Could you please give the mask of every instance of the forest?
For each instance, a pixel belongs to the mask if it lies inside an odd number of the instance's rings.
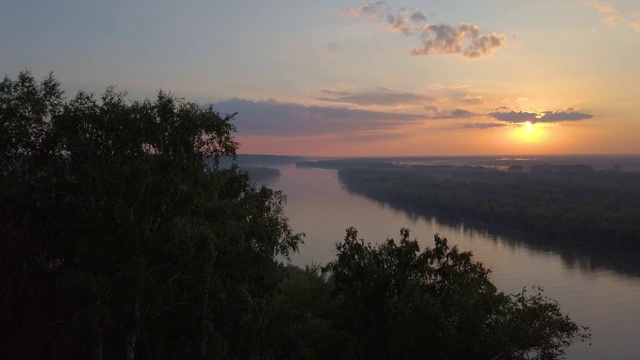
[[[367,166],[344,168],[339,171],[339,178],[350,191],[424,215],[468,220],[526,232],[551,240],[579,242],[586,245],[626,252],[640,253],[640,172],[622,172],[618,168],[605,171],[596,171],[588,165],[557,165],[541,164],[531,166],[527,171],[517,166],[506,172],[484,167],[462,166],[389,166],[385,169]]]
[[[548,359],[560,357],[573,341],[589,341],[589,329],[561,312],[560,305],[535,287],[513,295],[499,292],[489,279],[489,269],[472,259],[472,254],[448,245],[445,237],[435,234],[433,245],[422,249],[404,228],[398,241],[391,239],[374,244],[359,238],[355,228],[347,228],[344,240],[336,242],[336,258],[327,264],[298,268],[285,262],[303,241],[304,234],[293,232],[283,211],[285,195],[255,183],[233,162],[221,167],[220,158],[235,159],[238,144],[234,139],[233,117],[160,91],[154,100],[135,101],[110,87],[99,97],[82,91],[67,100],[53,74],[39,82],[26,70],[13,79],[6,77],[0,84],[0,329],[0,359],[381,359],[431,358],[436,359]]]

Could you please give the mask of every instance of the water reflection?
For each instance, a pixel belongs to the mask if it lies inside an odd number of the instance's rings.
[[[486,239],[496,243],[501,243],[513,249],[524,247],[533,252],[545,254],[558,254],[562,260],[563,265],[569,269],[578,269],[584,272],[596,272],[606,270],[614,271],[620,275],[635,278],[640,277],[640,263],[635,255],[601,248],[566,240],[553,240],[542,237],[467,220],[468,221],[427,213],[421,214],[413,210],[404,209],[392,204],[372,199],[343,187],[352,196],[363,197],[370,201],[373,206],[377,206],[384,210],[392,209],[403,214],[415,223],[422,219],[428,222],[435,223],[448,227],[457,234],[471,238],[478,237]]]
[[[274,189],[283,190],[289,199],[285,211],[294,230],[307,233],[305,243],[293,258],[294,264],[305,265],[313,262],[325,264],[335,258],[334,243],[343,239],[347,226],[358,227],[360,237],[372,242],[378,242],[390,237],[398,239],[400,227],[410,228],[422,247],[432,245],[433,234],[438,233],[448,238],[451,244],[474,253],[474,259],[483,263],[492,270],[491,278],[500,291],[508,293],[519,292],[523,287],[542,284],[547,295],[557,300],[573,319],[590,326],[593,333],[592,346],[577,343],[568,350],[567,359],[601,358],[614,359],[640,359],[640,349],[637,344],[637,336],[640,332],[640,264],[623,254],[610,253],[568,242],[553,242],[481,224],[403,210],[349,192],[341,186],[334,171],[320,171],[289,166],[279,167],[283,176],[268,183]]]

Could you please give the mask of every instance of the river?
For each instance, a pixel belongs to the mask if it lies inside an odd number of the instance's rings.
[[[434,218],[424,218],[376,202],[362,196],[349,193],[339,182],[336,171],[304,168],[297,168],[293,165],[280,166],[281,176],[268,182],[269,187],[282,191],[288,196],[285,212],[294,231],[306,233],[305,243],[291,259],[294,264],[302,266],[313,262],[324,264],[334,259],[336,242],[344,238],[346,228],[353,226],[358,229],[360,237],[370,242],[380,242],[390,237],[398,239],[400,228],[410,228],[412,238],[417,238],[422,247],[431,245],[435,232],[449,239],[450,245],[458,245],[461,250],[472,251],[475,259],[492,270],[491,279],[501,292],[513,293],[534,285],[543,286],[545,295],[559,301],[563,311],[580,324],[589,326],[592,333],[591,343],[576,343],[567,350],[567,359],[640,359],[640,260],[604,256],[601,252],[591,253],[575,245],[559,247],[527,241],[516,235],[505,235],[498,232],[460,223],[443,223]]]

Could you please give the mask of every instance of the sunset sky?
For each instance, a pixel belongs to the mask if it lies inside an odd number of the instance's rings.
[[[238,114],[235,120],[242,153],[345,156],[619,153],[640,153],[640,0],[446,0],[354,2],[349,1],[261,0],[210,1],[198,0],[85,1],[4,0],[0,14],[0,72],[12,78],[27,67],[38,79],[53,71],[70,98],[79,88],[99,94],[111,83],[128,92],[132,99],[153,98],[160,88],[203,105],[212,103],[219,111]]]

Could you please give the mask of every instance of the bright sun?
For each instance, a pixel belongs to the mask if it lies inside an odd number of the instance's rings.
[[[538,143],[542,141],[544,137],[544,130],[539,124],[535,124],[530,121],[526,121],[525,123],[522,123],[514,129],[512,134],[519,143]]]

